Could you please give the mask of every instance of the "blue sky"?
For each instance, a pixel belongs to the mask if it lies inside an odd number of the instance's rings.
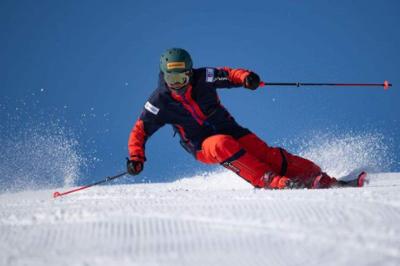
[[[147,98],[156,86],[160,55],[168,47],[181,47],[187,49],[192,55],[195,67],[208,66],[228,66],[252,69],[268,82],[382,82],[387,78],[394,86],[389,92],[379,88],[264,88],[254,92],[241,89],[221,90],[221,99],[240,124],[249,128],[273,145],[279,145],[288,140],[308,137],[316,132],[339,134],[347,132],[378,132],[386,136],[395,161],[399,162],[400,146],[399,106],[400,94],[397,86],[400,57],[399,15],[400,5],[398,1],[249,1],[243,2],[225,1],[24,1],[1,0],[0,5],[0,98],[3,128],[7,128],[10,121],[3,117],[19,116],[19,122],[12,129],[24,130],[25,125],[56,120],[76,135],[85,156],[98,158],[77,183],[116,173],[125,168],[126,146],[129,132]],[[142,178],[153,181],[164,181],[196,171],[211,169],[198,163],[179,146],[177,138],[172,138],[171,128],[166,126],[154,135],[148,143],[146,151],[148,159]],[[400,165],[396,163],[389,170],[400,170]],[[19,115],[24,107],[29,115]],[[2,137],[10,133],[3,129]]]

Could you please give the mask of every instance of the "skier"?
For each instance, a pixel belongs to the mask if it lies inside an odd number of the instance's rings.
[[[208,164],[220,164],[243,178],[257,188],[275,189],[296,188],[327,188],[337,184],[337,180],[322,172],[319,166],[307,159],[294,155],[279,147],[271,147],[249,130],[239,125],[226,109],[221,104],[216,89],[225,88],[243,87],[254,91],[260,86],[260,77],[254,72],[244,69],[235,69],[227,67],[217,68],[193,68],[192,58],[186,50],[178,48],[166,49],[160,59],[160,69],[158,87],[153,93],[145,104],[142,113],[131,131],[128,144],[129,156],[127,163],[127,170],[129,174],[136,175],[140,173],[146,160],[145,153],[145,143],[150,136],[165,124],[170,124],[179,135],[181,145],[199,161]]]

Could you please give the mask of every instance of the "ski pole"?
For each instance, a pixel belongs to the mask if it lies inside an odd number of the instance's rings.
[[[298,87],[303,86],[340,86],[345,87],[343,86],[360,87],[379,87],[384,86],[382,87],[386,90],[393,85],[386,80],[382,83],[303,83],[299,82],[291,83],[283,83],[277,82],[279,83],[264,82],[260,82],[260,86],[294,86]]]
[[[74,189],[64,192],[61,193],[57,191],[53,193],[53,197],[55,198],[69,194],[75,192],[86,189],[90,187],[104,183],[118,178],[123,176],[127,174],[127,172],[125,172],[111,177],[107,177],[104,179],[99,181]]]

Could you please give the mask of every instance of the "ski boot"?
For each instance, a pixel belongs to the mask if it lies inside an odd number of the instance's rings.
[[[368,180],[366,179],[367,175],[368,174],[364,171],[362,171],[357,177],[351,180],[346,181],[340,180],[337,181],[336,187],[362,187],[366,184],[368,184]]]
[[[338,184],[338,180],[336,178],[332,177],[331,177],[324,172],[319,175],[315,177],[312,181],[310,188],[313,189],[318,189],[329,188],[337,185]]]
[[[275,174],[271,172],[269,172],[264,175],[264,181],[266,185],[264,188],[269,189],[294,189],[305,188],[305,186],[303,183],[296,179],[291,179],[285,176],[280,176]]]

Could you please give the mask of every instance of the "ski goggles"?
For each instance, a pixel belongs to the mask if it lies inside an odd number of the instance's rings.
[[[185,71],[187,72],[182,72],[174,73],[176,72],[169,73],[165,72],[164,75],[164,79],[165,81],[168,85],[169,86],[173,88],[178,88],[183,86],[189,83],[190,75],[190,71]]]

